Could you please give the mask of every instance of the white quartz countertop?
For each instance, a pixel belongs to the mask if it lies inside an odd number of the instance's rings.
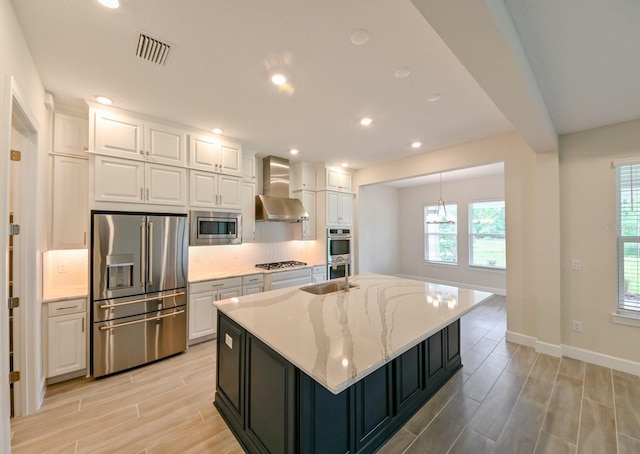
[[[377,274],[364,274],[351,278],[350,282],[359,286],[347,292],[337,292],[324,295],[314,295],[294,287],[219,301],[214,303],[217,308],[331,392],[337,394],[388,362],[447,326],[490,297],[490,293]]]

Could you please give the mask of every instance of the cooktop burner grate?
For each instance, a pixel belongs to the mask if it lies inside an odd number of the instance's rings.
[[[259,264],[255,265],[258,268],[268,270],[284,269],[289,268],[293,268],[308,265],[304,262],[294,261],[283,261],[281,262],[276,262]]]

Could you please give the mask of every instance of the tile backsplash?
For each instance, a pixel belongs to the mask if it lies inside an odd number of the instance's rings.
[[[86,295],[88,291],[88,250],[84,249],[77,250],[50,250],[43,253],[43,299],[46,300],[71,296],[75,296]]]

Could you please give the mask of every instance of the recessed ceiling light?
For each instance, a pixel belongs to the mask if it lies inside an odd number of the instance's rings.
[[[365,117],[360,120],[360,124],[364,126],[367,126],[371,124],[373,120],[371,118]]]
[[[271,80],[274,84],[280,86],[285,84],[287,80],[285,76],[282,74],[278,74],[280,73],[272,75]]]
[[[224,131],[220,128],[213,128],[212,131],[213,133],[218,134],[222,134],[223,132]]]
[[[115,9],[119,7],[119,0],[97,0],[104,6],[113,9]]]
[[[411,144],[411,147],[415,149],[420,148],[422,144],[421,143],[421,142],[416,141]]]
[[[428,102],[435,102],[441,99],[441,94],[437,93],[436,93],[430,95],[426,98]]]
[[[347,166],[348,168],[348,164],[347,162],[343,162],[341,165],[341,166],[346,168]]]
[[[299,150],[295,149],[291,149],[290,152],[291,155],[297,155],[299,152]]]
[[[96,100],[100,103],[106,105],[110,105],[112,104],[112,100],[110,98],[102,96],[96,96]]]
[[[411,73],[410,69],[408,68],[400,68],[396,70],[395,75],[396,78],[404,78],[408,77]]]
[[[364,30],[357,30],[351,34],[351,42],[355,45],[362,45],[366,43],[369,39],[370,35],[368,31]]]

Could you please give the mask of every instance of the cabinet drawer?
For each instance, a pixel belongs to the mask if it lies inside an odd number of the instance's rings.
[[[243,286],[250,285],[263,284],[264,280],[264,275],[262,274],[254,274],[250,275],[244,276],[242,278],[242,284]]]
[[[231,277],[233,278],[217,279],[194,283],[190,284],[190,293],[201,293],[203,292],[219,290],[236,287],[242,287],[242,277]]]
[[[55,316],[68,314],[86,311],[86,298],[77,298],[79,299],[66,300],[48,303],[48,316]]]

